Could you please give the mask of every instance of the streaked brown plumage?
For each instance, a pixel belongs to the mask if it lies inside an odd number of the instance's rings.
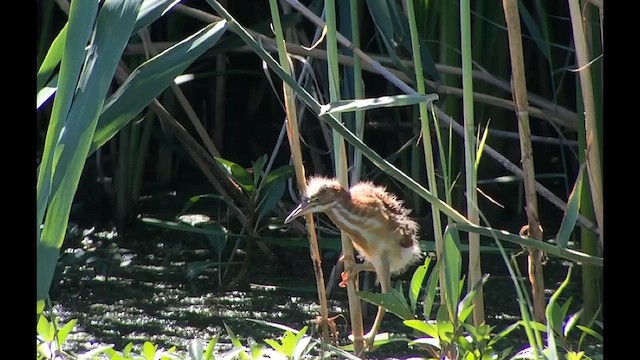
[[[306,195],[301,202],[289,215],[285,220],[285,224],[299,216],[310,213],[325,212],[336,226],[348,234],[355,248],[368,264],[355,264],[356,273],[363,270],[375,270],[381,285],[382,292],[389,292],[391,275],[403,272],[406,268],[420,259],[421,253],[418,238],[418,224],[408,216],[411,211],[405,208],[402,201],[382,187],[369,182],[361,182],[353,186],[348,190],[342,188],[336,179],[321,177],[310,177],[308,181]],[[384,314],[384,309],[380,307],[371,330],[365,337],[372,342]]]

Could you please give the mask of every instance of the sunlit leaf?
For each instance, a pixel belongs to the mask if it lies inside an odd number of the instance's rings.
[[[220,21],[209,25],[147,61],[134,70],[126,80],[107,101],[98,121],[97,127],[92,141],[90,153],[101,147],[132,119],[144,109],[147,105],[173,82],[176,76],[180,75],[188,66],[216,43],[225,31],[227,26],[226,21]]]
[[[402,292],[395,288],[386,293],[375,293],[363,291],[357,291],[355,295],[370,303],[384,307],[389,312],[394,314],[404,320],[406,320],[414,318],[413,314]]]
[[[145,0],[142,4],[134,27],[133,32],[136,32],[145,27],[149,25],[155,21],[181,1],[179,0]]]
[[[405,106],[412,105],[422,102],[430,103],[438,99],[438,94],[429,94],[427,95],[404,95],[384,96],[376,98],[349,100],[339,100],[326,105],[321,105],[321,110],[319,115],[331,114],[345,112],[366,110],[385,107]]]
[[[432,307],[435,299],[437,286],[439,282],[439,277],[438,277],[440,265],[440,261],[437,261],[434,266],[428,279],[424,298],[423,313],[425,319],[430,319]]]
[[[422,286],[423,281],[426,275],[428,268],[430,259],[431,258],[427,257],[425,264],[418,267],[413,274],[410,284],[409,291],[409,297],[411,309],[414,314],[415,312],[418,297]]]
[[[42,338],[46,342],[50,342],[54,340],[55,336],[55,331],[54,324],[49,322],[45,316],[41,314],[38,321],[37,326],[37,332]]]
[[[39,92],[49,80],[54,70],[60,62],[64,51],[69,23],[67,22],[53,41],[37,73],[37,84],[36,91]]]
[[[67,337],[74,327],[77,322],[77,319],[72,319],[69,321],[58,330],[57,336],[61,347],[65,342],[67,338]]]
[[[461,290],[459,281],[461,273],[461,257],[458,245],[460,243],[457,230],[451,230],[448,226],[444,236],[444,250],[443,248],[444,257],[443,262],[445,267],[444,276],[445,281],[444,288],[447,309],[450,319],[454,318],[457,312],[458,296]]]
[[[437,328],[437,326],[426,321],[413,319],[414,320],[403,320],[403,324],[420,332],[428,335],[432,337],[437,339],[439,338]]]

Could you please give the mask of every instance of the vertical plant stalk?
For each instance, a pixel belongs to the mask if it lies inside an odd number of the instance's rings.
[[[214,143],[220,151],[223,149],[224,143],[224,134],[226,109],[225,105],[226,97],[226,77],[224,73],[226,70],[226,54],[224,51],[215,57],[216,70],[217,74],[215,82],[215,111],[214,126],[211,127],[211,136],[213,139]],[[221,3],[223,6],[227,6],[227,1],[222,0]]]
[[[338,61],[335,0],[325,0],[326,32],[326,41],[329,85],[330,101],[333,102],[340,100],[340,86]],[[365,359],[363,334],[364,334],[360,299],[356,296],[357,286],[356,281],[357,277],[350,277],[347,282],[347,291],[349,307],[349,311],[354,341],[354,354]],[[339,182],[344,188],[348,188],[348,173],[346,160],[347,158],[344,140],[333,128],[332,133],[334,156],[334,168]],[[341,243],[343,255],[345,271],[350,274],[355,263],[353,246],[346,233],[341,230]],[[337,122],[342,123],[341,115],[339,113],[335,115]]]
[[[471,33],[470,0],[463,0],[460,4],[460,19],[461,35],[463,98],[465,165],[465,173],[467,212],[468,220],[474,224],[479,224],[479,217],[477,203],[477,176],[476,165],[477,148],[475,138],[473,90]],[[469,233],[469,279],[468,284],[470,289],[482,280],[480,250],[480,240],[478,234]],[[481,285],[473,299],[473,321],[475,326],[480,326],[484,321],[484,313],[483,290]]]
[[[433,156],[430,129],[429,114],[426,103],[420,103],[419,107],[423,145],[429,189],[434,197],[438,197],[438,189],[435,174],[436,173]],[[422,95],[426,94],[421,55],[413,0],[406,0],[410,31],[415,74],[418,93]],[[432,210],[433,228],[436,247],[436,255],[439,262],[443,259],[443,252],[444,246],[440,211],[434,207]],[[439,266],[439,278],[440,284],[445,284],[444,278],[445,266]],[[441,290],[441,302],[445,304],[444,293]]]
[[[593,265],[583,264],[582,269],[582,285],[583,313],[580,320],[583,325],[590,326],[589,322],[596,314],[601,304],[601,269]],[[585,25],[590,54],[597,54],[602,52],[602,10],[591,6],[585,6],[584,15],[587,20]],[[602,117],[602,72],[601,63],[595,63],[589,69],[592,73],[592,77],[594,92],[594,104],[596,112],[596,119],[598,126],[598,135],[601,135]],[[580,240],[581,248],[584,253],[597,256],[601,253],[597,234],[581,226],[580,233]],[[590,187],[584,187],[581,196],[580,213],[590,220],[596,223]],[[585,122],[580,121],[578,127],[579,149],[586,149]],[[584,105],[581,95],[577,94],[577,113],[584,113]],[[586,163],[587,154],[583,151],[579,151],[580,163]],[[580,79],[576,77],[576,86],[580,87]]]
[[[364,84],[362,78],[362,69],[361,60],[358,56],[353,56],[353,84],[355,99],[364,99]],[[355,48],[360,48],[359,19],[359,15],[358,0],[350,0],[350,7],[352,43]],[[354,152],[353,167],[351,179],[352,183],[355,183],[360,180],[362,167],[362,152],[358,149],[354,147]],[[363,141],[364,135],[364,119],[365,113],[362,109],[355,111],[355,135]]]
[[[525,206],[528,222],[527,228],[523,227],[520,234],[538,240],[542,240],[542,228],[539,221],[537,199],[535,188],[535,177],[533,155],[530,139],[531,135],[529,126],[528,105],[521,35],[520,21],[517,0],[503,0],[503,5],[507,27],[512,71],[513,96],[517,112],[521,152],[521,157],[526,204]],[[544,284],[542,265],[543,252],[537,249],[528,248],[528,269],[532,290],[534,313],[535,320],[541,323],[545,323],[545,307]]]
[[[306,193],[306,180],[299,140],[299,134],[294,94],[290,86],[283,82],[283,90],[285,102],[285,106],[287,129],[287,133],[299,188],[301,193]],[[328,309],[326,297],[326,290],[321,263],[321,259],[313,216],[312,214],[308,214],[304,216],[308,226],[308,230],[310,245],[310,251],[313,264],[316,281],[319,300],[321,307],[321,327],[323,342],[329,343],[328,320]],[[270,5],[280,64],[287,74],[291,76],[291,71],[285,45],[278,8],[276,0],[270,0]]]
[[[594,211],[598,225],[598,230],[600,241],[600,247],[603,248],[603,205],[601,155],[597,126],[591,71],[589,64],[589,57],[580,9],[580,4],[578,0],[568,0],[574,39],[574,43],[579,74],[584,107],[585,120],[586,154],[587,169],[592,198]]]

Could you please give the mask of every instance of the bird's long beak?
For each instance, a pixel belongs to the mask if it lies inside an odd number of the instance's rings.
[[[284,221],[284,225],[289,223],[294,219],[298,217],[306,214],[312,212],[313,203],[304,201],[294,208],[286,218]]]

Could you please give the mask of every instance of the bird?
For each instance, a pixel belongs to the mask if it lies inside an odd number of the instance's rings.
[[[320,176],[312,176],[307,179],[306,191],[300,202],[285,218],[284,223],[288,224],[296,218],[311,213],[325,213],[334,224],[348,235],[354,247],[366,263],[353,264],[351,273],[343,272],[341,286],[344,287],[347,279],[362,271],[375,271],[383,293],[387,293],[391,288],[391,276],[402,273],[413,264],[420,260],[422,254],[419,243],[419,226],[410,216],[411,210],[405,207],[402,200],[382,186],[366,181],[359,182],[348,189],[343,188],[337,179]],[[386,310],[379,306],[371,329],[364,337],[368,348],[372,345]]]

